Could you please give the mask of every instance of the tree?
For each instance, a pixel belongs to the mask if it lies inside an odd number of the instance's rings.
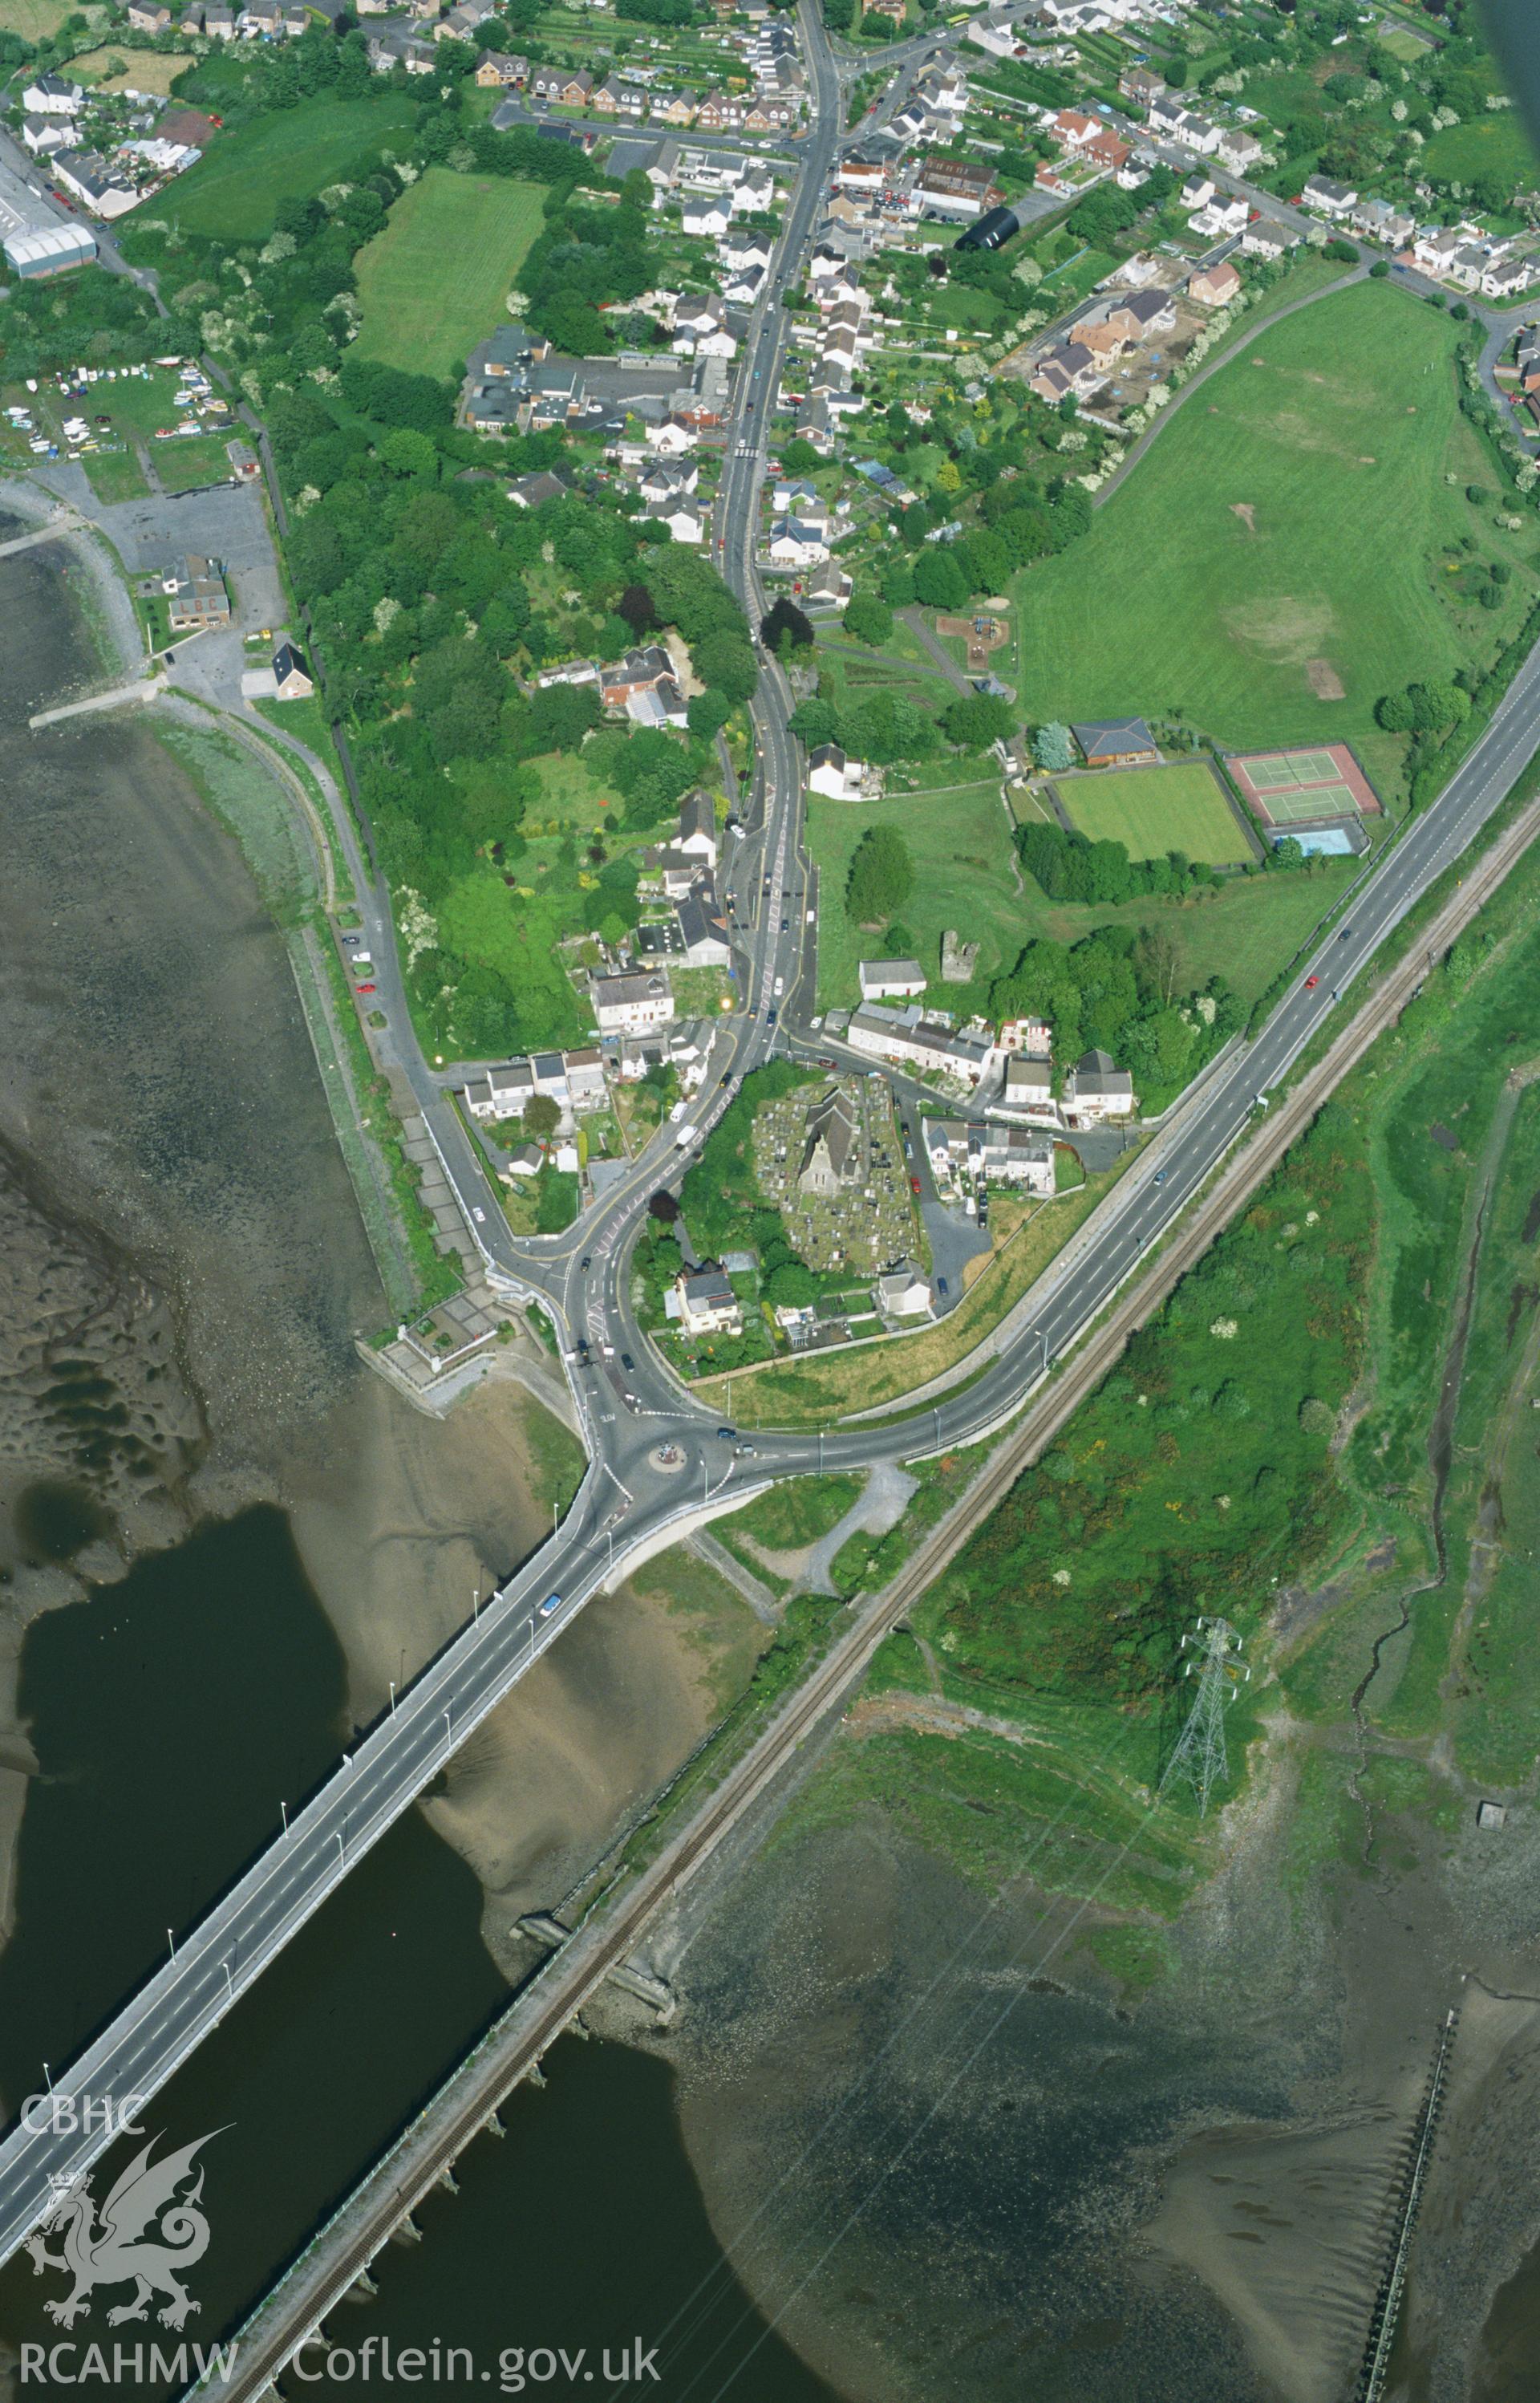
[[[1065,772],[1072,767],[1075,756],[1074,741],[1067,726],[1058,722],[1049,722],[1039,729],[1033,745],[1034,757],[1038,766],[1050,772]]]
[[[643,583],[631,583],[625,588],[617,605],[617,611],[639,639],[657,630],[660,622],[651,591]]]
[[[561,1113],[559,1105],[553,1097],[536,1091],[526,1104],[522,1115],[522,1123],[526,1136],[534,1141],[546,1141],[555,1133],[560,1122]]]
[[[815,642],[814,632],[809,619],[790,600],[783,596],[776,601],[762,621],[760,633],[766,647],[779,654],[786,649],[812,649]]]
[[[891,957],[906,957],[914,955],[917,951],[916,938],[908,925],[901,921],[895,920],[888,926],[883,940],[885,953]]]
[[[961,608],[968,600],[968,587],[959,565],[946,546],[937,544],[926,548],[916,561],[914,572],[914,588],[917,600],[927,606],[948,611]]]
[[[689,733],[698,740],[710,740],[727,721],[729,712],[728,701],[720,693],[708,690],[691,697],[687,705],[687,716]]]
[[[949,741],[966,751],[984,751],[995,741],[1007,741],[1017,726],[1016,714],[1010,704],[998,697],[959,694],[947,703],[941,714],[941,724]]]
[[[907,845],[895,828],[874,826],[864,834],[853,856],[846,887],[846,908],[852,921],[861,924],[881,924],[895,915],[914,886],[913,864]]]
[[[793,476],[805,476],[812,474],[822,464],[817,451],[811,442],[800,437],[796,437],[781,446],[779,453],[783,473]]]
[[[843,622],[845,628],[856,640],[872,646],[880,646],[891,638],[894,625],[893,612],[886,602],[877,595],[866,592],[853,592],[845,609]]]

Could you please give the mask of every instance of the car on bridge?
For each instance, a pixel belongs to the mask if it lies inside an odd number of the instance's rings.
[[[542,1618],[549,1618],[560,1606],[562,1598],[559,1591],[553,1591],[538,1606],[536,1615]]]

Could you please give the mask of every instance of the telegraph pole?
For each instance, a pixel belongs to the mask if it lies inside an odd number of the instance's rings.
[[[1189,1785],[1197,1796],[1200,1817],[1205,1815],[1214,1786],[1228,1783],[1225,1715],[1241,1684],[1249,1680],[1250,1670],[1240,1661],[1242,1639],[1226,1619],[1199,1617],[1194,1632],[1182,1635],[1182,1647],[1189,1654],[1184,1664],[1184,1676],[1198,1675],[1198,1691],[1185,1726],[1160,1780],[1159,1796],[1179,1780]]]

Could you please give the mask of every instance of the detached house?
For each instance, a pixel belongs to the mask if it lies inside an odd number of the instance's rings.
[[[1312,175],[1304,182],[1301,197],[1302,203],[1307,209],[1335,221],[1347,218],[1358,201],[1358,194],[1355,188],[1324,175]]]
[[[809,789],[825,797],[842,800],[860,799],[866,771],[864,762],[849,758],[840,746],[831,743],[815,748],[809,756]]]
[[[540,67],[530,77],[529,90],[534,97],[573,107],[587,107],[594,90],[593,77],[586,69],[575,72],[561,67]]]
[[[719,1333],[740,1335],[742,1330],[742,1311],[728,1277],[720,1269],[704,1267],[695,1274],[681,1274],[673,1288],[681,1324],[688,1334]]]

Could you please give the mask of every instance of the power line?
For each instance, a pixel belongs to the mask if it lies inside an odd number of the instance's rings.
[[[1184,1675],[1190,1678],[1197,1670],[1198,1692],[1182,1732],[1160,1780],[1159,1796],[1179,1779],[1190,1785],[1197,1796],[1200,1816],[1205,1816],[1213,1788],[1228,1783],[1228,1769],[1225,1717],[1241,1684],[1249,1680],[1250,1669],[1240,1661],[1242,1640],[1226,1619],[1199,1617],[1193,1633],[1184,1633],[1180,1643],[1188,1655],[1184,1663]]]

